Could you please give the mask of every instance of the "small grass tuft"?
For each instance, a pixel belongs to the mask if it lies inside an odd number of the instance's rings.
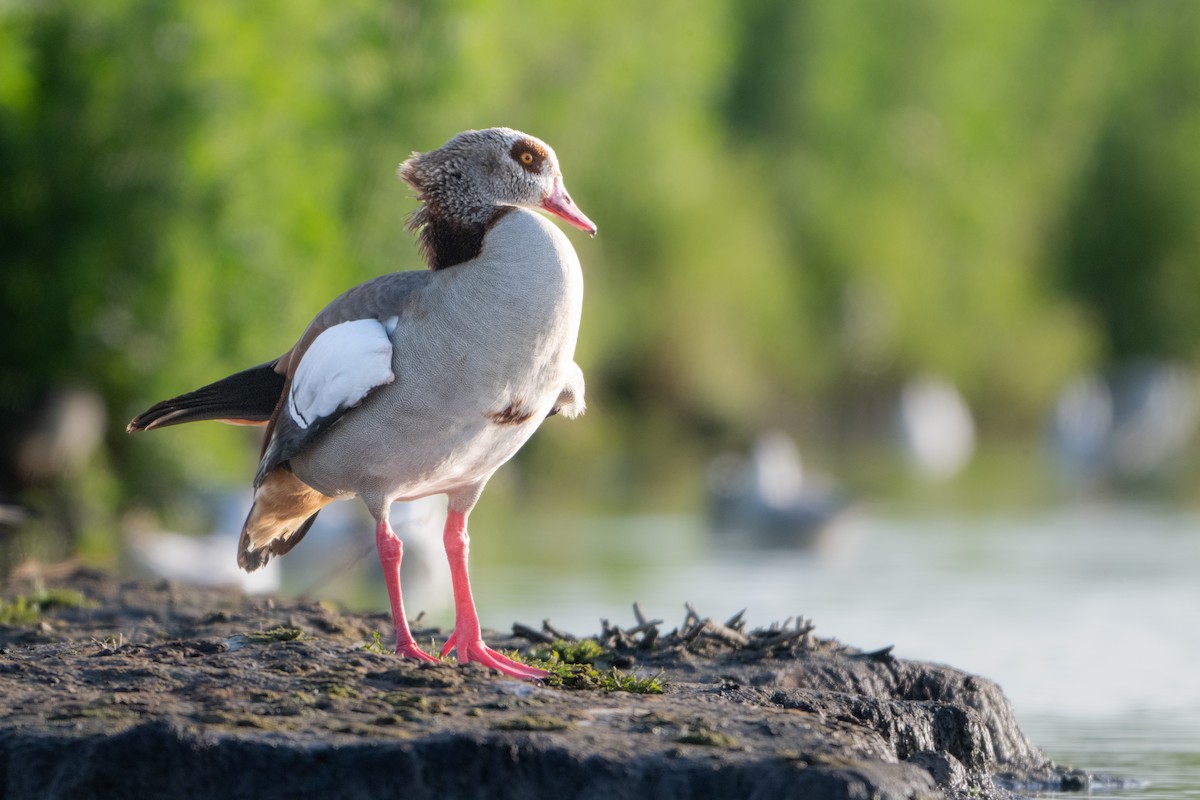
[[[57,608],[70,608],[87,607],[95,604],[79,591],[64,589],[45,589],[40,583],[35,585],[34,592],[29,595],[18,595],[8,602],[0,598],[0,624],[13,625],[29,625],[38,622],[44,612]]]
[[[92,643],[103,650],[114,651],[120,649],[125,643],[123,631],[115,634],[101,638],[97,637],[92,637]]]
[[[552,643],[534,648],[530,654],[531,658],[549,662],[558,662],[566,664],[591,664],[612,655],[593,639],[583,639],[576,641],[557,640]]]
[[[362,649],[372,653],[381,654],[385,654],[385,649],[381,641],[381,635],[378,631],[374,631],[372,635],[372,641],[362,645]]]
[[[576,690],[621,691],[640,694],[661,694],[664,690],[661,672],[655,676],[642,678],[624,673],[614,667],[601,671],[590,665],[584,664],[566,664],[559,662],[546,662],[535,665],[548,670],[551,674],[543,680],[547,686]]]
[[[604,688],[608,691],[621,691],[640,694],[663,694],[664,686],[661,680],[663,674],[660,670],[658,675],[640,678],[635,675],[626,674],[614,667],[604,674]]]
[[[543,680],[547,686],[578,690],[622,691],[641,694],[661,694],[664,689],[661,672],[656,676],[643,678],[623,673],[615,667],[597,668],[597,662],[604,666],[614,654],[603,648],[594,638],[568,642],[561,640],[534,648],[526,659],[515,652],[508,654],[515,660],[546,670],[551,674]]]
[[[305,635],[301,629],[293,627],[281,626],[276,627],[268,630],[261,630],[253,633],[245,634],[246,639],[253,642],[278,642],[295,641],[303,639]]]
[[[41,609],[39,605],[26,596],[18,596],[9,601],[0,600],[0,624],[11,625],[29,625],[37,622],[41,614]]]
[[[585,639],[574,642],[565,642],[561,641],[555,642],[553,646],[561,661],[568,664],[594,664],[597,660],[609,656],[608,652],[593,639]]]

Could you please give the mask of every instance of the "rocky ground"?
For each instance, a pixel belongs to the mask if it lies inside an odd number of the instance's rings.
[[[485,798],[1005,798],[1021,791],[1087,789],[1096,778],[1051,764],[1019,730],[1007,701],[995,683],[947,667],[898,659],[885,651],[865,653],[817,635],[803,618],[753,631],[739,618],[720,623],[689,610],[678,627],[631,616],[629,627],[607,626],[588,642],[547,626],[491,635],[490,645],[550,659],[556,676],[543,686],[510,680],[478,668],[401,661],[385,650],[391,625],[386,614],[349,614],[316,602],[274,600],[168,583],[122,581],[94,571],[78,570],[55,581],[9,582],[0,614],[0,795],[9,800],[56,798]],[[444,641],[444,632],[417,627],[418,639]]]

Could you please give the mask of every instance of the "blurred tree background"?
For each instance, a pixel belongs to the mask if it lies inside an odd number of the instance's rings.
[[[506,124],[540,136],[557,148],[572,195],[601,228],[594,242],[573,233],[588,282],[578,359],[588,378],[590,414],[576,425],[552,423],[532,442],[508,491],[559,488],[631,502],[682,475],[679,469],[768,427],[785,427],[832,464],[879,433],[874,414],[910,375],[933,372],[956,383],[974,410],[984,439],[1035,442],[1058,393],[1078,373],[1139,355],[1196,362],[1200,351],[1200,4],[1100,2],[1031,3],[888,0],[846,4],[793,0],[581,4],[349,0],[236,2],[3,0],[0,4],[0,314],[5,326],[0,389],[3,502],[23,505],[91,542],[131,507],[169,505],[183,489],[240,486],[252,475],[259,431],[201,424],[132,440],[123,423],[150,403],[279,355],[329,297],[378,273],[421,266],[403,221],[414,204],[393,169],[412,150],[432,150],[460,129]],[[32,477],[19,453],[65,391],[95,398],[105,411],[100,443]]]

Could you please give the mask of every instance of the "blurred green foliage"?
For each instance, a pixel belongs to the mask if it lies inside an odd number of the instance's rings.
[[[258,433],[208,424],[129,441],[122,423],[150,403],[280,354],[327,299],[374,274],[421,265],[402,223],[414,204],[393,170],[411,149],[430,150],[461,129],[505,124],[537,134],[557,148],[573,196],[601,228],[595,242],[574,234],[589,283],[578,359],[588,376],[591,416],[536,439],[529,460],[559,466],[548,480],[634,480],[664,453],[689,454],[775,423],[821,438],[868,400],[885,396],[912,372],[937,372],[957,381],[987,429],[1034,432],[1057,391],[1076,371],[1116,356],[1162,355],[1194,360],[1200,355],[1200,47],[1200,4],[1076,1],[1061,3],[769,0],[580,4],[348,0],[236,2],[3,0],[0,4],[0,311],[7,333],[0,374],[0,416],[14,416],[54,385],[98,387],[110,410],[106,452],[129,500],[167,495],[175,486],[235,483],[251,473]]]

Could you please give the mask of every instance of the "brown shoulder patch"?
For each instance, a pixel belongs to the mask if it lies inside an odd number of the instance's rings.
[[[489,412],[487,416],[494,423],[498,425],[517,425],[522,424],[532,418],[533,413],[527,410],[519,399],[513,398],[509,404],[503,409],[498,411]]]
[[[531,173],[539,173],[548,158],[549,154],[545,147],[538,142],[529,138],[516,141],[510,151],[510,155],[522,168]]]

